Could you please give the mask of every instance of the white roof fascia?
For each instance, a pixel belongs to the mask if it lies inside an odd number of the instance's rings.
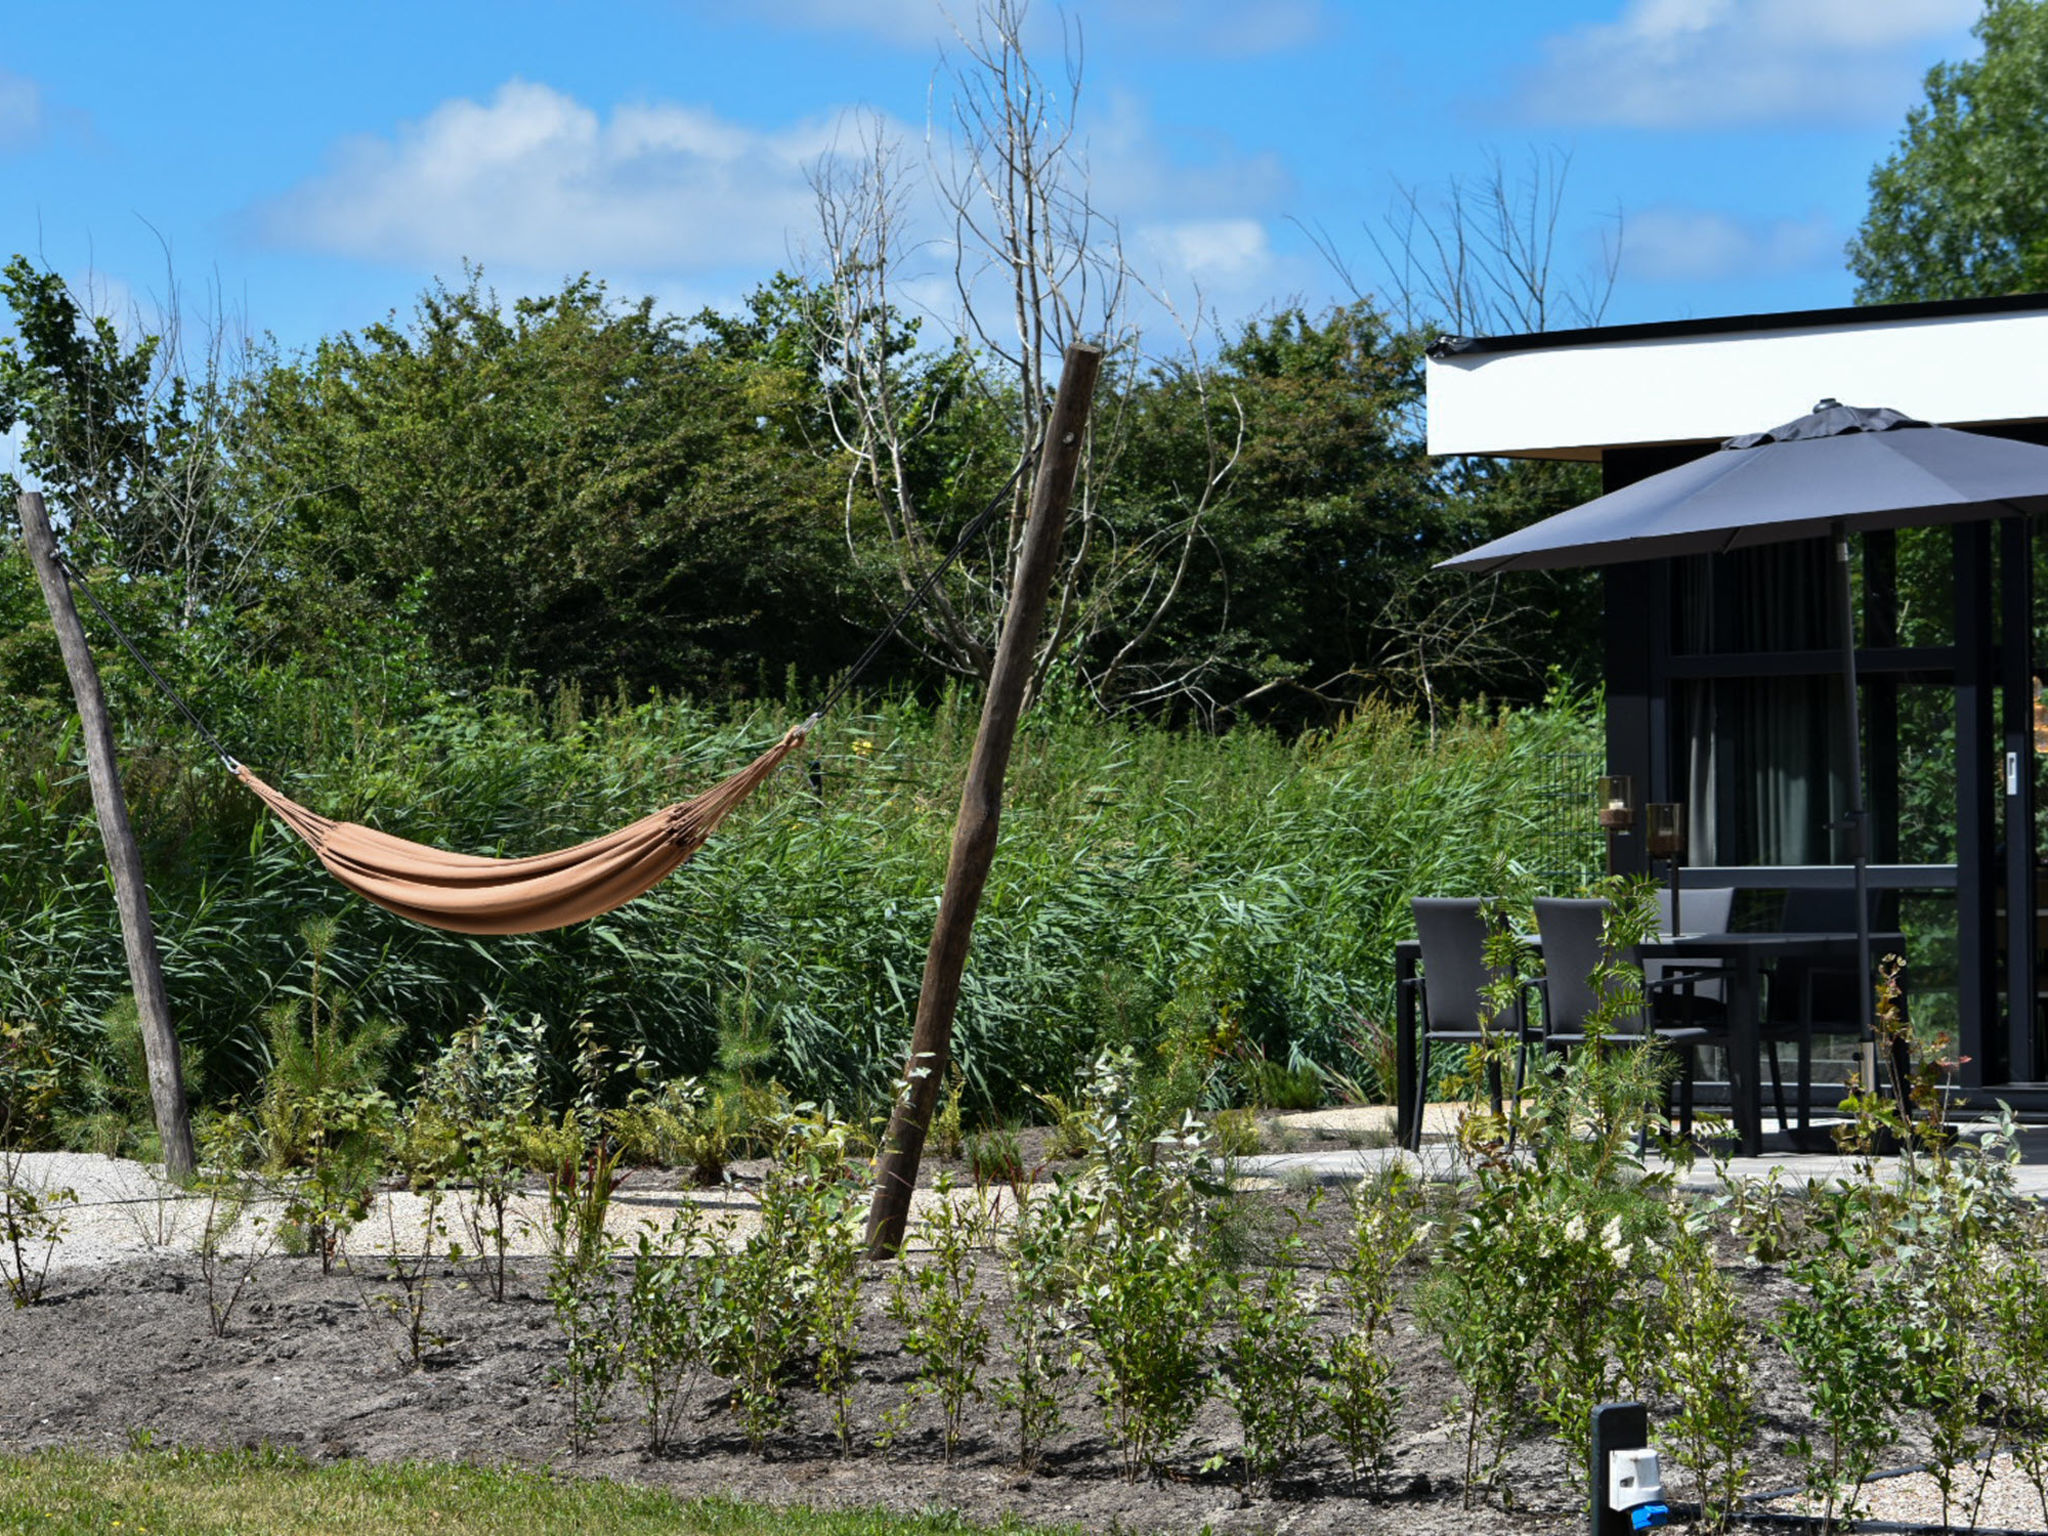
[[[1427,446],[1430,454],[1596,459],[1603,448],[1714,440],[1763,429],[1805,414],[1824,396],[1858,406],[1887,406],[1940,425],[1970,426],[2048,418],[2048,312],[2025,312],[1648,338],[1447,354],[1427,359]]]

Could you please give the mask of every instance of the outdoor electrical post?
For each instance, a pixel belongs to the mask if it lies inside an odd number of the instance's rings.
[[[905,1077],[883,1141],[866,1235],[870,1258],[892,1258],[901,1249],[923,1145],[950,1057],[950,1042],[967,951],[998,835],[1003,781],[1034,659],[1103,355],[1101,347],[1078,342],[1068,346],[1044,443],[1009,600],[965,785],[919,997]]]
[[[167,1174],[182,1183],[196,1174],[196,1160],[177,1038],[172,1023],[141,861],[121,786],[112,730],[101,683],[58,556],[58,549],[41,493],[27,492],[18,496],[18,510],[26,544],[51,616],[80,717],[92,797],[114,884],[131,984],[136,999],[153,1108]]]
[[[1658,1454],[1648,1446],[1648,1412],[1641,1403],[1608,1403],[1597,1406],[1591,1416],[1589,1536],[1624,1536],[1669,1525],[1670,1511],[1664,1500]]]

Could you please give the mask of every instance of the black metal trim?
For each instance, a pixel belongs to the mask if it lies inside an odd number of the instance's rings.
[[[2012,295],[1762,313],[1567,329],[1492,337],[1444,336],[1429,344],[1428,356],[1438,359],[1665,339],[1679,339],[1749,332],[1855,326],[2048,310],[2048,291]]]
[[[1847,888],[1853,881],[1853,865],[1686,866],[1679,871],[1681,888],[1706,889],[1726,887],[1773,890]],[[1907,890],[1941,890],[1958,888],[1957,866],[1953,864],[1871,864],[1868,869],[1869,883],[1873,888]]]
[[[1668,675],[1675,679],[1820,676],[1840,676],[1842,665],[1840,651],[1807,650],[1801,651],[1701,653],[1671,655],[1667,664]],[[1947,682],[1952,679],[1958,655],[1954,646],[1921,647],[1869,647],[1857,652],[1857,671],[1860,679],[1874,675],[1903,676],[1910,681]]]

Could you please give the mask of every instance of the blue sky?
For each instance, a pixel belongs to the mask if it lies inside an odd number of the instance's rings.
[[[161,303],[169,258],[188,301],[214,283],[251,327],[292,348],[406,308],[425,283],[476,260],[500,294],[551,290],[577,270],[680,309],[730,304],[814,241],[804,167],[847,139],[847,114],[867,107],[904,135],[920,165],[928,122],[944,131],[943,17],[934,0],[495,0],[370,0],[344,7],[217,3],[72,5],[16,0],[0,38],[0,247],[34,255],[113,309]],[[1367,228],[1381,228],[1398,183],[1433,198],[1453,177],[1481,178],[1495,154],[1513,171],[1533,152],[1571,156],[1556,264],[1568,276],[1621,216],[1621,274],[1605,318],[1626,321],[1847,303],[1852,291],[1840,252],[1862,214],[1868,169],[1893,143],[1929,64],[1969,54],[1977,0],[1182,0],[1039,0],[1033,18],[1038,61],[1057,74],[1062,13],[1086,41],[1081,120],[1097,204],[1116,219],[1136,263],[1185,309],[1196,293],[1226,328],[1281,301],[1328,302],[1344,285],[1305,231],[1318,230],[1362,282],[1378,286]]]

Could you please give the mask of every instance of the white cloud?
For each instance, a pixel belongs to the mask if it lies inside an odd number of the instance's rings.
[[[707,304],[726,309],[778,267],[814,267],[818,223],[807,171],[822,155],[859,153],[875,122],[826,117],[766,129],[740,124],[703,108],[652,101],[601,111],[544,84],[514,79],[483,101],[450,99],[415,121],[338,145],[325,168],[251,214],[273,243],[450,275],[458,259],[478,261],[506,291],[542,290],[565,274],[587,269],[688,314]],[[1233,315],[1255,311],[1314,278],[1272,247],[1270,220],[1293,194],[1278,156],[1240,154],[1222,136],[1164,132],[1135,98],[1100,97],[1076,134],[1087,161],[1087,203],[1119,226],[1140,282],[1130,295],[1148,328],[1169,315],[1156,296]],[[882,130],[904,144],[905,223],[895,243],[907,260],[894,279],[898,301],[933,319],[932,334],[951,335],[958,320],[953,219],[939,200],[922,151],[923,131],[884,120]],[[959,266],[979,299],[1000,274],[985,252],[974,250]]]
[[[1670,129],[1775,122],[1838,123],[1893,120],[1911,100],[1927,63],[1920,50],[1930,41],[1961,35],[1981,9],[1977,0],[1627,0],[1618,19],[1553,36],[1543,46],[1543,59],[1523,80],[1518,102],[1526,113],[1543,121]]]
[[[618,107],[608,118],[551,87],[514,78],[485,103],[453,98],[389,136],[362,137],[340,145],[328,168],[258,211],[263,230],[276,243],[395,263],[452,264],[458,257],[538,271],[609,267],[655,271],[783,260],[788,233],[810,221],[811,201],[804,168],[835,144],[835,124],[826,117],[766,132],[727,121],[704,109],[669,102]]]
[[[1266,226],[1252,218],[1224,218],[1142,226],[1135,233],[1138,244],[1156,255],[1168,269],[1176,269],[1204,286],[1220,282],[1236,287],[1265,276],[1272,266],[1273,254]]]
[[[0,69],[0,151],[25,147],[38,139],[46,126],[46,111],[40,88],[32,79]]]
[[[1629,215],[1622,228],[1621,269],[1631,279],[1692,282],[1829,269],[1839,266],[1845,235],[1826,216],[1816,215],[1801,219],[1750,220],[1711,210],[1663,207]]]

